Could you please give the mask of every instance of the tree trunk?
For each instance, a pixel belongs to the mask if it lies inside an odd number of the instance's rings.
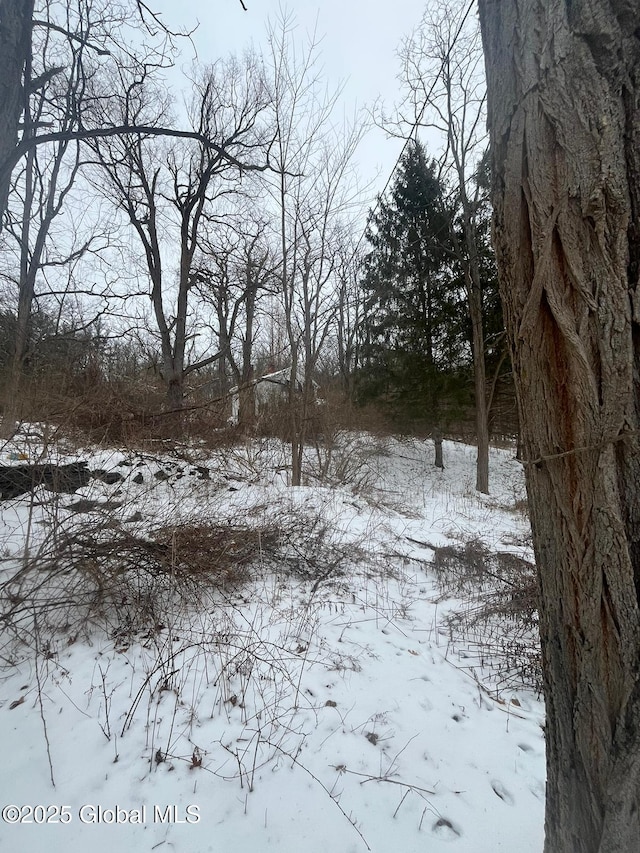
[[[166,406],[167,410],[178,414],[184,405],[184,375],[183,371],[172,366],[170,370],[165,370],[164,377],[166,388]]]
[[[629,853],[640,849],[640,456],[639,452],[640,370],[640,47],[637,0],[528,0],[479,0],[487,72],[489,120],[494,172],[494,231],[505,317],[513,359],[539,581],[540,625],[547,710],[547,756],[546,853]]]
[[[444,469],[443,456],[443,441],[442,434],[439,429],[433,429],[432,434],[434,443],[435,455],[434,466],[442,470]]]
[[[256,392],[253,362],[254,324],[257,292],[259,285],[258,270],[254,270],[250,258],[247,258],[245,289],[245,320],[244,335],[242,341],[242,378],[239,405],[239,421],[242,426],[251,429],[255,428],[256,422]]]
[[[302,469],[304,441],[303,430],[304,424],[301,409],[301,398],[297,392],[298,360],[297,348],[293,345],[292,350],[292,355],[288,394],[288,403],[290,423],[291,462],[292,466],[291,485],[295,487],[302,485]],[[293,333],[292,328],[288,320],[289,338],[293,341]]]
[[[32,263],[30,263],[30,236],[34,197],[34,174],[35,152],[32,148],[27,155],[24,185],[24,199],[21,228],[18,303],[11,366],[4,395],[3,416],[0,426],[0,439],[8,440],[13,437],[19,426],[23,402],[23,370],[28,341],[30,322],[35,291],[35,276],[44,246],[44,239],[38,239]],[[18,110],[18,118],[23,113],[24,135],[31,136],[33,132],[28,95],[18,82],[18,91],[22,100],[22,111]],[[24,53],[20,69],[22,81],[26,84],[31,78],[31,45],[29,40],[23,47]],[[0,195],[0,202],[3,212],[8,202],[8,192],[4,196]],[[5,23],[4,13],[1,23]],[[0,185],[0,194],[4,191]]]
[[[254,373],[251,363],[244,365],[238,384],[239,388],[239,402],[238,425],[243,429],[247,431],[255,430],[257,417],[257,408],[256,389]]]
[[[477,243],[472,235],[473,230],[468,222],[464,228],[469,229],[467,239],[467,249],[469,256],[467,273],[468,279],[468,300],[472,331],[473,364],[474,370],[474,393],[476,417],[477,461],[476,464],[476,489],[485,494],[489,494],[489,429],[486,378],[482,288],[476,255],[478,250]]]
[[[25,63],[30,56],[33,0],[0,0],[0,229],[2,225],[2,217],[6,208],[10,184],[12,155],[18,142],[18,126],[25,100],[22,87],[22,76]]]
[[[30,323],[35,292],[35,279],[39,258],[30,265],[30,228],[32,215],[33,191],[33,169],[35,152],[32,150],[28,152],[25,180],[23,217],[21,235],[20,270],[16,322],[10,371],[4,395],[3,416],[0,426],[0,439],[7,440],[13,437],[19,426],[22,410],[24,386],[24,363],[28,344]]]

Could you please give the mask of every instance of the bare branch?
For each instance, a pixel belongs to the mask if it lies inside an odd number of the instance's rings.
[[[111,52],[107,49],[101,48],[85,39],[81,36],[66,29],[50,21],[46,21],[37,19],[33,19],[31,24],[35,27],[43,27],[60,33],[64,35],[69,39],[90,49],[100,56],[110,56]]]

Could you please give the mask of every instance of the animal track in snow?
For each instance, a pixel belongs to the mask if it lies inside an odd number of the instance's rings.
[[[441,816],[432,826],[432,833],[442,840],[453,841],[457,839],[462,835],[462,831],[455,826],[451,821]]]
[[[492,788],[495,794],[506,803],[509,805],[514,805],[514,799],[510,792],[509,792],[499,780],[493,779],[491,783]]]

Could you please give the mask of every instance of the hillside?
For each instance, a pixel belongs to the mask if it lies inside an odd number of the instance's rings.
[[[444,472],[434,468],[431,442],[344,432],[332,448],[307,461],[308,486],[288,487],[285,449],[277,440],[256,440],[212,450],[192,445],[155,451],[107,450],[48,439],[44,428],[34,423],[3,449],[2,464],[86,464],[92,479],[72,494],[39,488],[0,504],[4,615],[0,709],[4,770],[0,784],[2,805],[69,807],[20,812],[24,822],[13,825],[11,808],[0,823],[0,848],[9,850],[111,853],[115,845],[132,851],[296,851],[431,851],[539,853],[542,848],[544,800],[544,709],[536,691],[535,614],[523,599],[531,582],[531,556],[521,468],[511,449],[491,451],[492,495],[485,498],[473,489],[475,448],[444,442]]]

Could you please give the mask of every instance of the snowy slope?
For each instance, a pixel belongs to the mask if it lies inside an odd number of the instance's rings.
[[[273,440],[210,452],[191,448],[180,456],[43,445],[34,426],[30,438],[4,448],[4,454],[59,461],[88,460],[90,468],[121,472],[122,481],[110,485],[95,479],[75,495],[53,495],[42,490],[2,503],[1,539],[5,574],[16,571],[27,541],[32,554],[73,525],[104,525],[105,516],[138,536],[166,523],[210,523],[287,530],[285,545],[252,566],[252,581],[238,588],[203,590],[191,605],[176,604],[153,632],[125,638],[96,626],[88,635],[66,631],[33,653],[4,642],[0,708],[4,768],[0,780],[1,805],[52,806],[48,811],[23,809],[16,825],[10,808],[0,823],[0,850],[55,851],[169,850],[199,853],[233,850],[321,853],[328,851],[431,851],[539,853],[542,849],[544,784],[543,706],[525,686],[496,691],[490,672],[469,665],[443,624],[447,613],[465,604],[443,595],[429,567],[436,547],[478,537],[488,548],[527,555],[522,473],[510,450],[491,451],[492,496],[479,496],[474,489],[474,448],[445,441],[445,471],[434,469],[429,442],[344,435],[341,452],[317,467],[307,486],[293,489],[286,484],[286,450]],[[80,500],[97,502],[89,513],[68,509]]]

